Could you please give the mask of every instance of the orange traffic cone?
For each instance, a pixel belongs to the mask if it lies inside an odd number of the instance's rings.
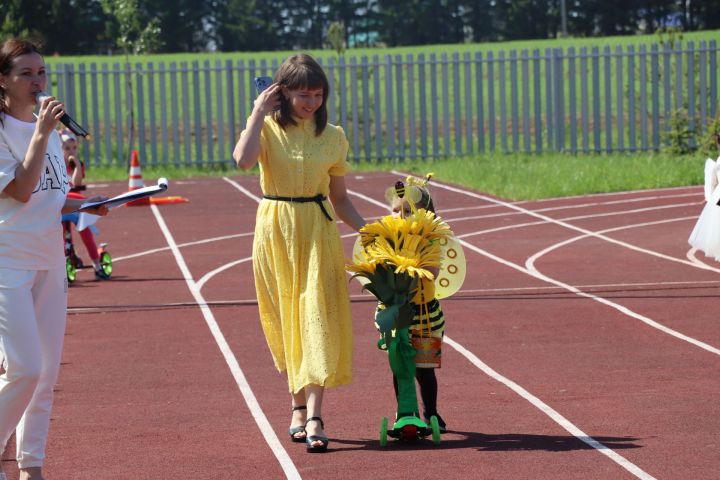
[[[129,173],[128,191],[132,191],[144,187],[142,179],[141,169],[137,150],[132,150],[131,163]],[[131,201],[126,204],[128,206],[141,206],[150,204],[149,197]]]

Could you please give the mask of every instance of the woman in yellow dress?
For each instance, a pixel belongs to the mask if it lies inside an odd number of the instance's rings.
[[[324,388],[347,384],[351,381],[352,347],[352,330],[344,251],[336,223],[337,216],[357,232],[365,223],[348,198],[344,177],[350,168],[347,160],[348,142],[342,128],[327,123],[326,101],[329,93],[327,78],[318,63],[309,55],[297,54],[285,60],[275,75],[273,84],[256,97],[253,110],[232,155],[240,168],[248,169],[259,163],[263,199],[258,207],[253,248],[253,267],[260,315],[265,336],[278,370],[287,372],[293,414],[289,434],[292,441],[305,442],[308,452],[325,451],[328,444],[321,415]]]

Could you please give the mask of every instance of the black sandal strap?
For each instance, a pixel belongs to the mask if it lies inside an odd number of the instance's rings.
[[[306,428],[307,426],[307,424],[311,421],[319,421],[322,429],[324,430],[324,423],[321,417],[319,417],[315,416],[315,417],[308,418],[305,423]]]
[[[296,406],[292,407],[292,411],[294,412],[296,411],[307,410],[307,407],[303,405],[301,406]]]

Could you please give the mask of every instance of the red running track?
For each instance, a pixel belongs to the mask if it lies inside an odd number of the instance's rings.
[[[84,270],[70,292],[69,323],[50,436],[46,469],[48,479],[294,478],[315,479],[363,478],[386,479],[448,478],[531,479],[717,478],[720,465],[720,326],[720,265],[690,250],[686,240],[703,203],[701,186],[512,203],[438,182],[433,189],[436,206],[463,242],[469,271],[462,291],[443,302],[448,325],[443,367],[439,372],[439,408],[450,429],[439,444],[378,446],[379,419],[395,412],[387,358],[375,348],[376,334],[372,324],[373,301],[352,283],[354,330],[354,383],[327,392],[324,415],[331,442],[327,455],[307,455],[303,445],[291,443],[286,433],[290,418],[286,381],[275,371],[259,325],[250,258],[259,179],[243,177],[172,182],[171,193],[191,199],[187,204],[119,209],[97,224],[116,262],[112,281],[97,282]],[[346,179],[357,207],[367,219],[385,214],[383,191],[399,177],[392,173],[356,174]],[[6,450],[3,466],[13,480],[17,467]],[[93,188],[95,192],[109,194],[125,188],[117,183]],[[355,237],[342,225],[348,254]]]

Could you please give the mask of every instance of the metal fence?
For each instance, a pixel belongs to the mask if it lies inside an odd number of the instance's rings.
[[[332,87],[328,105],[330,122],[342,126],[350,138],[350,160],[405,160],[475,155],[490,151],[513,152],[636,152],[662,149],[674,115],[685,119],[692,141],[696,141],[718,114],[718,44],[714,41],[660,46],[550,49],[458,54],[320,58]],[[232,149],[250,113],[255,95],[253,77],[276,71],[277,62],[210,61],[109,64],[56,64],[51,70],[52,91],[66,103],[68,111],[93,134],[81,152],[87,162],[96,165],[127,164],[130,114],[136,132],[134,144],[144,165],[186,165],[231,162]]]

